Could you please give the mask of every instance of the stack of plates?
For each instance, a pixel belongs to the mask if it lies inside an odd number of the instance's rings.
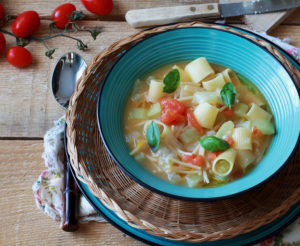
[[[281,54],[288,59],[286,67],[291,72],[294,68],[300,69],[299,64],[277,46],[252,33],[232,27],[193,22],[161,27],[136,34],[113,45],[98,55],[88,67],[77,84],[76,90],[71,99],[69,109],[67,113],[67,124],[65,137],[66,149],[74,175],[82,192],[94,208],[116,227],[133,237],[148,243],[164,245],[199,245],[238,245],[251,243],[269,235],[288,223],[300,212],[300,169],[299,165],[300,153],[295,154],[279,173],[263,186],[249,192],[219,201],[209,202],[183,201],[157,194],[141,186],[130,178],[112,161],[103,144],[98,130],[96,117],[97,107],[97,99],[101,83],[109,70],[123,52],[148,36],[173,28],[204,27],[225,30],[243,35],[262,46],[268,46],[272,52]],[[295,77],[299,81],[300,77]]]

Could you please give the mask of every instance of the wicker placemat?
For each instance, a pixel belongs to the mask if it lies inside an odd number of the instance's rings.
[[[293,205],[299,201],[300,195],[300,147],[289,162],[280,172],[264,185],[247,193],[225,200],[213,202],[196,202],[182,201],[159,195],[148,190],[131,179],[114,163],[105,149],[98,130],[96,118],[96,102],[101,83],[106,73],[118,58],[119,55],[137,42],[156,33],[171,29],[191,27],[209,27],[233,32],[250,39],[267,49],[279,59],[290,72],[297,83],[300,84],[300,72],[275,48],[266,42],[248,35],[237,32],[230,28],[216,25],[193,22],[160,27],[135,34],[114,44],[95,57],[93,61],[87,68],[77,84],[75,92],[70,101],[70,106],[67,112],[67,132],[68,149],[71,164],[75,171],[78,178],[87,185],[93,194],[108,208],[112,210],[132,227],[144,230],[152,234],[174,240],[182,240],[194,242],[212,241],[231,238],[244,233],[249,232],[263,225],[267,224],[284,214]]]

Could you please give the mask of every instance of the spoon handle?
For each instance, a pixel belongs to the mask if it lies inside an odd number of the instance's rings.
[[[79,207],[79,190],[73,177],[68,162],[65,168],[65,187],[63,195],[63,204],[64,204],[62,229],[65,231],[70,232],[76,231],[78,229]]]

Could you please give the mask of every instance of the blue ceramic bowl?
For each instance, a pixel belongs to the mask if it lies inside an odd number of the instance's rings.
[[[154,35],[140,42],[122,54],[107,75],[100,91],[99,95],[97,115],[99,128],[102,138],[107,149],[113,159],[129,176],[142,185],[155,192],[180,199],[195,200],[208,200],[228,197],[243,192],[263,183],[278,171],[287,161],[291,155],[298,141],[300,128],[300,104],[298,91],[292,78],[279,61],[269,52],[246,38],[232,33],[211,28],[191,27],[189,28],[171,30]],[[130,155],[123,134],[123,111],[135,80],[144,76],[163,65],[180,61],[191,60],[202,56],[206,57],[207,61],[229,67],[253,81],[263,94],[269,103],[273,113],[277,132],[268,151],[262,160],[252,172],[239,180],[216,188],[189,188],[171,184],[155,176],[149,172]]]

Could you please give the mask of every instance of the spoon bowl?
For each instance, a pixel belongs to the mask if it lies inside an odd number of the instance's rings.
[[[75,52],[69,52],[62,56],[58,61],[55,66],[52,78],[52,92],[56,101],[65,108],[67,108],[69,104],[69,100],[73,93],[75,89],[76,82],[81,76],[83,72],[87,65],[83,58]]]

